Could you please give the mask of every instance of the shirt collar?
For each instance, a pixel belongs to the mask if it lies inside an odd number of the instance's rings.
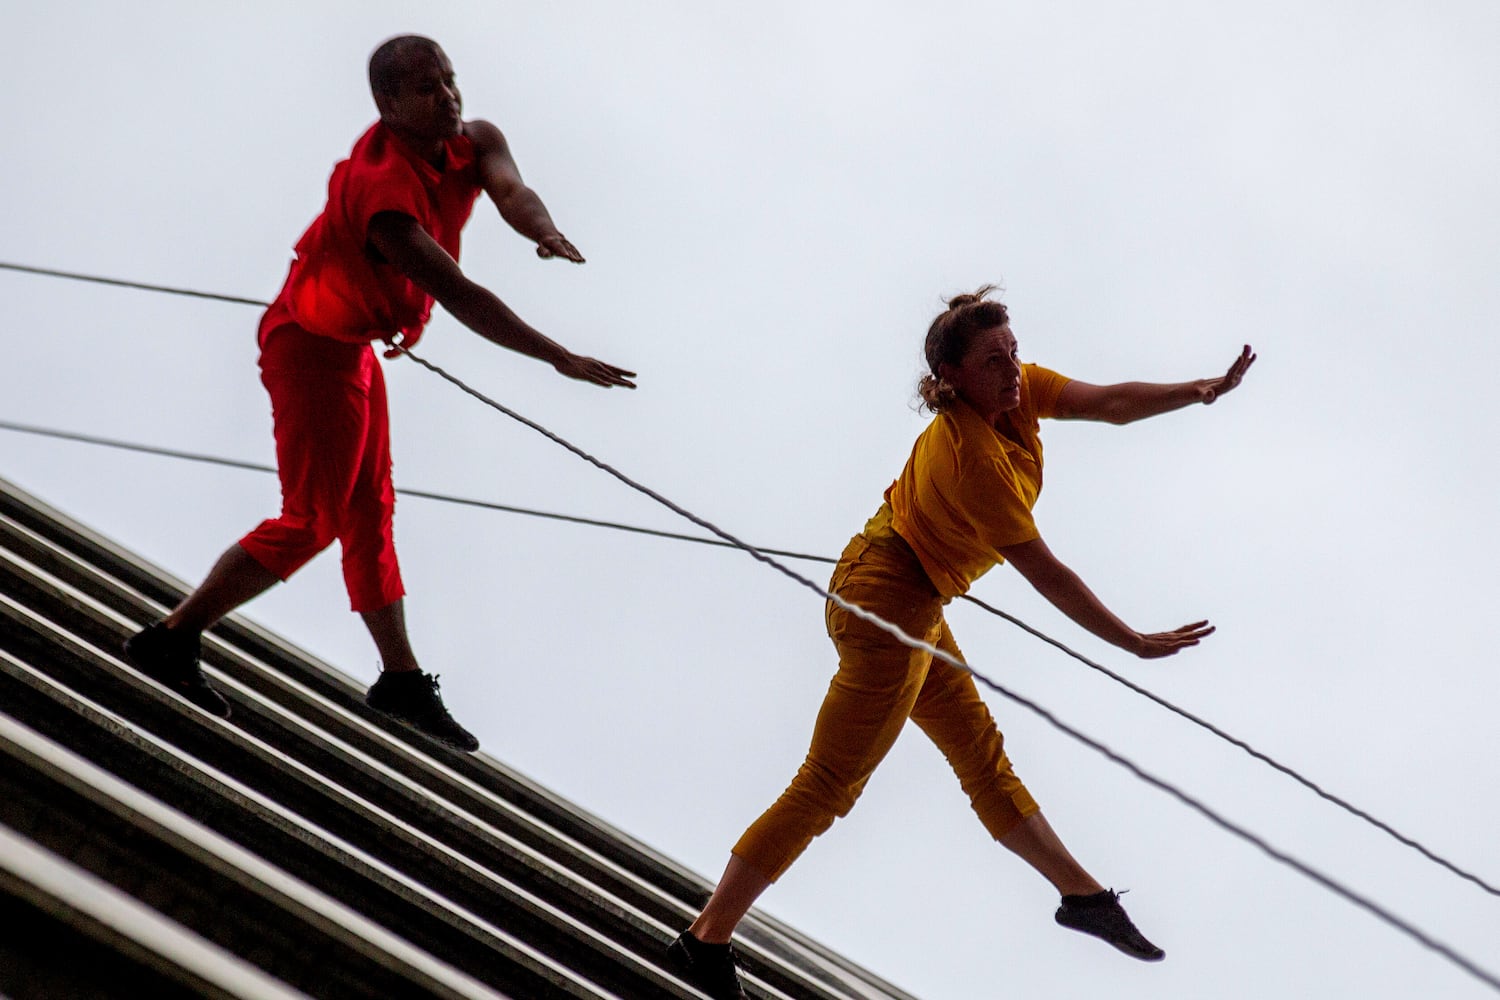
[[[378,122],[376,127],[382,131],[390,147],[410,163],[424,183],[430,186],[436,186],[445,175],[455,174],[463,171],[473,164],[475,158],[472,141],[464,133],[444,141],[444,167],[440,170],[428,162],[382,122]]]

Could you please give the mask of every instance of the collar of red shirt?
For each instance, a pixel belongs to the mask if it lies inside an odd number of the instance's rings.
[[[377,126],[390,146],[411,164],[426,185],[435,186],[440,182],[443,176],[458,173],[467,169],[475,160],[472,140],[464,133],[444,141],[445,158],[443,167],[440,171],[413,149],[381,121]]]

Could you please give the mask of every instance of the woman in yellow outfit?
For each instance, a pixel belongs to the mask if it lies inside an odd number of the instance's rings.
[[[1171,384],[1141,383],[1093,386],[1020,361],[1006,308],[986,288],[952,299],[930,327],[924,348],[930,371],[919,385],[925,406],[938,415],[916,441],[911,457],[877,513],[847,546],[833,574],[830,591],[961,659],[943,615],[944,605],[997,563],[1010,562],[1047,599],[1086,630],[1143,658],[1165,657],[1197,643],[1214,630],[1205,620],[1163,633],[1138,633],[1110,612],[1079,578],[1050,552],[1030,515],[1043,481],[1039,418],[1088,419],[1121,424],[1218,398],[1236,386],[1256,357],[1247,346],[1223,377]],[[891,634],[829,602],[827,628],[839,652],[839,667],[818,716],[808,756],[784,794],[743,834],[706,908],[668,951],[673,964],[712,997],[744,997],[728,940],[755,900],[836,817],[845,816],[909,717],[944,752],[989,834],[1047,878],[1062,896],[1057,923],[1100,937],[1136,958],[1155,962],[1165,955],[1134,927],[1113,891],[1105,889],[1068,852],[1010,766],[1002,737],[968,673],[900,643]]]

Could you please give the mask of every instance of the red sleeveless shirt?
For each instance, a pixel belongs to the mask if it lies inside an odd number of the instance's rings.
[[[356,143],[348,159],[336,165],[330,179],[327,206],[296,244],[296,255],[283,288],[259,324],[260,343],[276,327],[292,322],[313,333],[347,342],[390,340],[398,334],[405,345],[416,343],[430,317],[433,299],[392,266],[380,260],[368,243],[368,223],[378,212],[393,211],[411,216],[453,259],[459,256],[461,230],[469,218],[480,189],[472,141],[464,134],[446,140],[444,168],[435,168],[406,145],[381,122],[376,122]]]

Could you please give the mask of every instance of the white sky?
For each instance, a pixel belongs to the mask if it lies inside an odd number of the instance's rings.
[[[893,4],[322,3],[4,4],[0,259],[270,298],[337,162],[375,115],[363,81],[367,52],[391,33],[430,33],[454,60],[469,114],[501,125],[531,183],[590,263],[542,262],[482,204],[467,232],[463,266],[539,327],[574,348],[639,370],[639,392],[600,392],[487,346],[441,313],[429,329],[426,356],[727,528],[761,544],[836,554],[898,471],[923,421],[911,408],[922,333],[944,294],[1003,281],[1024,356],[1090,382],[1216,375],[1248,341],[1262,356],[1242,390],[1223,402],[1130,428],[1051,424],[1039,522],[1049,543],[1130,623],[1150,631],[1209,616],[1220,631],[1198,650],[1147,664],[1091,640],[1002,568],[974,591],[1265,749],[1492,881],[1500,878],[1494,745],[1497,506],[1494,319],[1500,312],[1499,8],[1488,2],[1057,3]],[[817,599],[735,553],[405,499],[396,520],[417,651],[488,751],[707,875],[795,771],[834,662]],[[1017,767],[1066,841],[1169,955],[1144,967],[1052,924],[1050,887],[987,839],[938,753],[915,730],[901,739],[860,802],[764,899],[765,908],[922,997],[1471,997],[1492,995],[1474,980],[999,699],[991,699]],[[255,310],[0,273],[7,305],[0,417],[270,462],[269,409],[254,368]],[[958,605],[949,616],[970,662],[1497,971],[1500,903],[1008,625]],[[194,582],[223,548],[277,506],[273,478],[22,437],[0,432],[0,474]],[[681,530],[668,513],[410,364],[390,366],[397,484]],[[248,613],[355,676],[373,680],[377,664],[329,553]]]

